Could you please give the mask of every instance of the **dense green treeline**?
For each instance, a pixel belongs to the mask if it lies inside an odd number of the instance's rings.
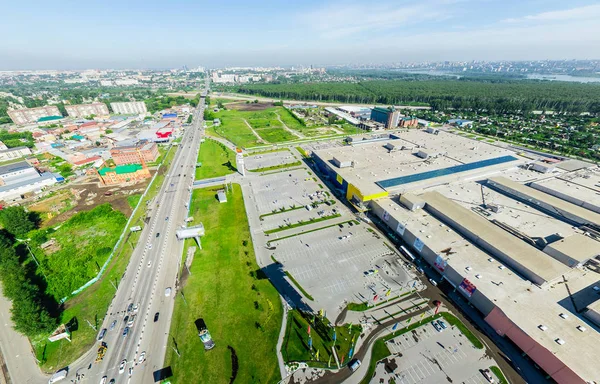
[[[436,110],[485,110],[496,113],[538,110],[550,110],[568,112],[600,112],[600,85],[560,82],[514,81],[479,81],[472,79],[462,79],[460,80],[423,80],[417,81],[387,80],[366,81],[355,83],[315,83],[293,84],[253,84],[236,87],[235,91],[242,93],[276,98],[319,101],[331,101],[347,103],[402,105],[413,103],[426,103]]]
[[[197,96],[193,99],[186,98],[182,96],[156,96],[151,98],[144,100],[147,108],[150,113],[154,113],[161,110],[170,108],[174,106],[190,103],[190,105],[195,106],[199,103],[199,96]]]

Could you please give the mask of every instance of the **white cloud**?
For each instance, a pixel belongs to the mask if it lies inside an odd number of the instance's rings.
[[[401,27],[407,25],[413,25],[423,22],[441,21],[450,17],[448,9],[441,9],[446,5],[458,2],[454,0],[440,0],[411,5],[401,5],[392,3],[386,4],[374,4],[370,3],[360,4],[346,4],[340,3],[327,5],[319,9],[299,15],[299,23],[307,25],[318,32],[321,37],[333,39],[374,31],[382,31]]]
[[[534,22],[561,22],[577,20],[594,20],[597,22],[600,18],[600,4],[593,5],[585,6],[562,10],[544,12],[532,15],[530,15],[518,18],[512,18],[503,20],[503,22],[511,23]]]

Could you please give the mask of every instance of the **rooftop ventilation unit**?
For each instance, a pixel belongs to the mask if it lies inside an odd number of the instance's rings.
[[[586,330],[586,328],[580,325],[576,327],[580,332],[585,332]]]
[[[565,341],[559,338],[555,339],[555,342],[560,345],[564,345],[565,343]]]
[[[568,314],[563,313],[559,314],[560,317],[564,319],[566,319],[570,316],[566,315]]]
[[[540,330],[545,331],[549,328],[548,327],[542,324],[541,323],[538,327]]]
[[[477,274],[474,276],[478,279],[482,278],[481,277],[481,275]]]

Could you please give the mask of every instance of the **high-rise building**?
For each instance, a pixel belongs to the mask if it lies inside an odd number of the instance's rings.
[[[31,108],[27,108],[15,110],[8,111],[8,114],[15,124],[28,124],[37,122],[40,118],[54,116],[61,116],[60,112],[56,106],[42,106],[44,107]]]
[[[67,105],[65,108],[69,116],[72,117],[78,118],[93,115],[98,116],[102,116],[109,115],[109,111],[107,106],[103,103],[93,103],[91,104]]]
[[[141,102],[118,102],[110,103],[112,109],[114,113],[125,114],[137,114],[146,113],[147,109],[145,103],[140,101]]]
[[[371,120],[378,122],[385,125],[385,128],[394,128],[398,126],[399,121],[400,117],[400,113],[392,108],[374,107],[371,112]]]

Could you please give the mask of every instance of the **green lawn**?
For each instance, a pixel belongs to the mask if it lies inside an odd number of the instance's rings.
[[[251,130],[242,119],[230,113],[232,111],[222,111],[214,115],[221,119],[221,125],[207,129],[208,132],[227,139],[236,145],[236,146],[244,148],[257,146],[261,144]]]
[[[201,144],[198,158],[198,162],[202,163],[202,166],[197,168],[195,176],[196,180],[215,177],[222,176],[235,172],[236,154],[224,145],[214,140],[207,139]]]
[[[134,209],[137,205],[142,195],[140,194],[135,194],[127,197],[128,204],[129,204],[132,209]]]
[[[288,131],[282,128],[269,128],[267,129],[256,129],[257,133],[266,141],[273,143],[279,143],[294,140],[299,138]]]
[[[59,323],[64,324],[75,324],[70,327],[72,341],[62,340],[55,342],[49,342],[45,334],[30,340],[42,370],[49,373],[53,372],[78,358],[96,342],[97,332],[88,325],[87,321],[96,326],[100,326],[116,291],[113,285],[118,286],[134,248],[137,244],[141,232],[128,233],[100,280],[76,296],[71,298],[64,303],[64,311],[60,314]],[[131,226],[144,225],[143,221],[146,211],[146,202],[151,200],[159,190],[164,181],[166,170],[162,167],[168,167],[176,153],[174,149],[168,153],[161,167],[161,172],[148,188],[148,192],[142,201],[139,209],[134,214]]]
[[[297,310],[290,310],[288,315],[285,338],[282,347],[282,353],[283,357],[286,362],[306,362],[312,366],[322,367],[328,365],[329,358],[332,354],[332,348],[334,344],[333,337],[333,328],[328,320],[308,314],[304,314]],[[358,338],[361,332],[361,327],[357,325],[353,325],[351,329],[349,326],[341,326],[335,327],[336,338],[335,345],[336,353],[341,364],[343,358],[345,363],[349,362],[348,355],[351,348]],[[308,327],[309,323],[311,327],[312,351],[309,350],[308,341]],[[336,367],[335,361],[335,357],[331,357],[331,367]],[[319,359],[317,362],[316,355],[319,350]]]
[[[40,265],[39,271],[45,275],[47,284],[46,293],[58,301],[67,296],[97,275],[101,267],[109,256],[123,229],[127,219],[121,212],[112,209],[111,204],[103,204],[87,212],[80,212],[65,222],[55,231],[51,229],[40,229],[32,233],[30,246]],[[54,238],[57,246],[52,252],[48,247],[46,252],[40,248],[39,244]]]
[[[302,165],[301,161],[297,161],[290,163],[286,163],[273,166],[266,167],[254,169],[249,169],[250,172],[263,172],[293,167]]]
[[[258,273],[240,186],[235,184],[232,191],[228,192],[228,203],[220,204],[216,198],[216,191],[222,187],[194,190],[191,211],[196,223],[202,221],[207,234],[202,238],[202,250],[197,250],[191,268],[191,273],[183,288],[187,304],[183,300],[181,295],[177,295],[170,333],[177,343],[181,357],[177,356],[169,344],[165,366],[171,366],[174,374],[172,383],[229,383],[232,372],[231,353],[227,346],[234,348],[238,360],[239,368],[235,382],[244,383],[274,383],[280,379],[276,355],[276,345],[281,324],[282,310],[278,293],[268,280]],[[198,318],[204,319],[217,346],[206,353],[198,337],[194,322]]]

